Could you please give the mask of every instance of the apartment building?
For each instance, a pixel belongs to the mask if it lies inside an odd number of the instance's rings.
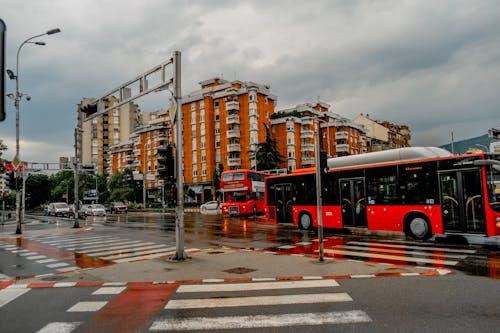
[[[129,168],[135,174],[141,175],[136,178],[145,177],[146,191],[159,190],[162,183],[157,171],[158,167],[158,148],[172,143],[172,126],[169,110],[161,110],[154,112],[142,113],[139,118],[140,125],[130,134],[130,139],[126,142],[111,146],[108,156],[108,164],[111,166],[112,172],[123,172]]]
[[[223,165],[224,170],[244,168],[249,169],[255,167],[255,160],[250,159],[250,152],[256,150],[258,143],[265,140],[265,129],[264,124],[269,124],[270,117],[274,112],[277,97],[270,92],[269,86],[252,82],[234,81],[229,81],[216,77],[198,83],[202,88],[182,97],[183,133],[184,182],[195,192],[199,200],[206,200],[214,195],[212,186],[213,174],[219,164]]]
[[[367,114],[365,115],[361,114],[352,121],[355,123],[364,126],[367,131],[367,147],[369,152],[385,150],[406,147],[410,147],[411,133],[409,127],[406,125],[400,125],[387,121],[374,120]]]
[[[353,123],[348,119],[330,111],[331,106],[326,103],[319,101],[315,104],[307,103],[298,105],[294,107],[277,111],[271,119],[271,134],[277,141],[277,149],[285,159],[281,167],[291,170],[315,166],[316,157],[315,150],[316,134],[319,138],[319,148],[326,151],[328,156],[333,157],[345,155],[364,153],[366,149],[365,131],[363,127]]]
[[[139,122],[139,115],[140,111],[137,104],[132,103],[128,103],[112,110],[101,116],[90,119],[83,117],[82,122],[81,142],[79,144],[79,161],[84,165],[94,165],[97,169],[98,175],[112,175],[112,167],[109,163],[108,156],[111,146],[128,142],[130,135],[135,129]],[[78,111],[82,105],[85,105],[94,100],[90,98],[84,98],[78,106]],[[108,98],[106,108],[117,102],[116,98]]]

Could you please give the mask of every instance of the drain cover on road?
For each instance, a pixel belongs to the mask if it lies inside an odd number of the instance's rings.
[[[238,267],[234,268],[222,271],[225,272],[235,274],[243,274],[253,272],[257,270],[255,269],[248,268],[242,267]]]

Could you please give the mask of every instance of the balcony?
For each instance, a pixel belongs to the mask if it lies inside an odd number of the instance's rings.
[[[314,144],[308,143],[305,143],[301,144],[301,151],[307,151],[311,152],[315,150]]]
[[[241,165],[241,159],[239,158],[228,158],[228,166],[231,167],[237,167]]]
[[[236,144],[228,144],[227,149],[228,152],[237,152],[241,151],[241,145],[238,143],[234,143]]]
[[[302,166],[311,165],[315,165],[315,158],[313,157],[303,157],[301,160]]]
[[[228,115],[227,119],[226,117],[226,122],[228,125],[233,124],[240,124],[240,118],[238,114],[234,114],[232,115]]]
[[[313,119],[311,118],[302,118],[302,125],[313,125]]]
[[[342,152],[349,152],[349,145],[347,144],[336,144],[336,149],[337,153]]]
[[[302,130],[300,136],[301,139],[305,139],[310,138],[310,139],[314,138],[314,131],[310,130]]]
[[[344,131],[340,131],[335,134],[335,139],[338,140],[344,140],[348,139],[348,132]]]
[[[239,110],[239,103],[236,101],[230,101],[226,102],[226,109],[227,111],[232,110]]]
[[[240,133],[239,129],[237,130],[231,130],[227,131],[226,137],[229,138],[238,138],[240,137]]]

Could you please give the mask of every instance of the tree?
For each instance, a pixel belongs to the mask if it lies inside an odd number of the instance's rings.
[[[216,191],[220,189],[220,178],[223,171],[224,167],[222,163],[219,163],[216,169],[214,169],[213,176],[212,187],[213,185]]]
[[[26,181],[26,206],[29,208],[34,208],[50,201],[51,197],[51,189],[49,176],[42,174],[31,174]]]
[[[277,149],[277,140],[271,136],[270,129],[264,122],[264,126],[266,131],[266,140],[258,144],[256,152],[250,151],[250,153],[257,161],[257,170],[270,170],[279,168],[282,163],[284,162],[284,158]]]
[[[0,139],[0,161],[2,160],[1,155],[2,157],[3,152],[7,150],[8,149],[6,144],[4,144],[2,139]]]

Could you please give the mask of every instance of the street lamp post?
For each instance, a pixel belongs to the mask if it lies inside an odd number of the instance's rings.
[[[20,102],[23,96],[28,100],[32,99],[28,95],[21,93],[19,87],[19,55],[22,48],[25,44],[45,45],[45,43],[40,41],[36,42],[30,42],[34,39],[45,35],[49,35],[59,33],[61,29],[55,28],[48,31],[42,34],[36,35],[29,38],[22,42],[17,51],[16,62],[16,74],[12,76],[12,72],[8,73],[10,78],[16,80],[16,92],[14,98],[14,103],[16,111],[16,153],[14,159],[18,165],[20,159],[19,152],[20,148],[19,143],[19,116]],[[21,226],[23,221],[21,214],[21,205],[25,205],[21,201],[21,195],[16,187],[16,195],[17,225],[16,234],[21,234],[22,232]],[[19,171],[16,171],[16,181],[19,175]],[[22,178],[22,172],[21,175]],[[23,189],[24,192],[24,186]]]

